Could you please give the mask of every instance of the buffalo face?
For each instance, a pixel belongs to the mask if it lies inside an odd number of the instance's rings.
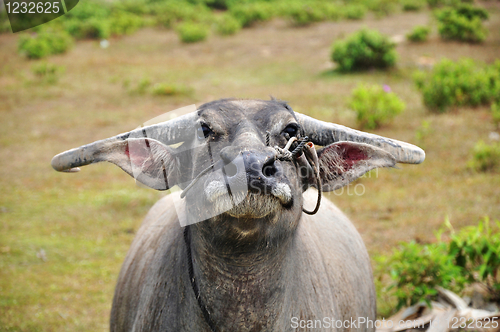
[[[303,204],[302,192],[312,185],[325,191],[336,190],[376,167],[390,167],[398,163],[421,163],[426,155],[421,149],[410,144],[358,131],[339,125],[320,121],[295,112],[284,102],[276,101],[224,99],[202,105],[195,111],[174,119],[145,127],[61,153],[53,158],[52,165],[57,171],[74,171],[77,167],[103,161],[114,163],[141,183],[158,190],[166,190],[176,185],[183,190],[179,216],[181,224],[195,224],[212,243],[236,248],[250,246],[267,247],[277,243],[295,230],[301,216]],[[286,146],[294,149],[299,143],[293,139],[302,139],[308,136],[308,142],[305,151],[306,158],[302,153],[286,158]],[[324,147],[316,151],[314,144]]]

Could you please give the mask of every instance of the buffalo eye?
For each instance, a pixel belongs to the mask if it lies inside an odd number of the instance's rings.
[[[202,140],[208,138],[212,132],[212,130],[205,124],[200,124],[202,125],[197,128],[197,136],[199,140]]]
[[[297,136],[298,132],[298,128],[296,124],[291,124],[286,127],[285,128],[283,131],[284,134],[288,134],[290,138],[291,137]]]

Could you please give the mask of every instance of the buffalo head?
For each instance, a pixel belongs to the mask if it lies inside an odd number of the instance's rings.
[[[145,185],[158,190],[165,190],[177,185],[183,190],[186,225],[205,220],[202,231],[212,244],[230,248],[234,252],[235,248],[260,247],[271,246],[288,237],[297,227],[304,205],[302,194],[308,187],[320,185],[323,191],[336,190],[376,167],[390,167],[398,163],[421,163],[426,156],[420,148],[410,144],[358,131],[339,125],[320,121],[293,111],[285,102],[276,101],[224,99],[202,105],[195,111],[172,120],[149,126],[61,153],[53,158],[52,165],[57,171],[68,171],[80,166],[102,161],[108,161],[116,165]],[[312,165],[300,154],[291,158],[282,158],[283,148],[291,142],[290,151],[306,136],[309,143],[308,148],[318,165]],[[313,148],[313,143],[322,147],[317,150]]]

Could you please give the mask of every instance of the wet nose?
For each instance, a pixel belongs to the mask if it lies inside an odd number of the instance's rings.
[[[245,174],[248,182],[260,181],[265,182],[272,179],[278,171],[275,161],[275,152],[270,149],[258,150],[242,150],[237,147],[226,147],[221,152],[221,157],[225,164],[224,168],[227,178],[239,177]]]

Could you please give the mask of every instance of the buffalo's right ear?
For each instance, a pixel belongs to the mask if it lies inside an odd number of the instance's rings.
[[[346,142],[336,142],[318,150],[320,177],[322,181],[322,191],[332,191],[340,188],[353,181],[372,169],[380,167],[393,167],[396,163],[396,159],[389,153],[381,149],[374,146],[362,143]]]
[[[52,161],[53,168],[59,171],[65,171],[80,166],[103,161],[108,161],[118,166],[141,183],[156,190],[167,190],[179,182],[179,165],[173,149],[152,138],[127,138],[125,139],[114,139],[101,141],[78,148],[67,151],[55,156]]]

